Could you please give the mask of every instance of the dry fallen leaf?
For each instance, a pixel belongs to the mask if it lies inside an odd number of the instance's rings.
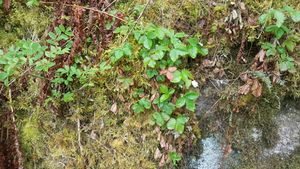
[[[154,159],[156,160],[162,157],[162,154],[158,148],[157,148],[154,154]]]
[[[115,103],[111,106],[110,110],[111,112],[116,113],[117,111],[117,103]]]
[[[166,143],[163,137],[161,137],[160,140],[160,145],[163,149],[166,145]]]
[[[248,74],[246,73],[244,73],[240,75],[241,80],[245,82],[248,80]]]
[[[257,55],[256,56],[260,62],[264,62],[266,54],[266,51],[262,49],[261,49]]]
[[[165,157],[165,155],[163,155],[159,163],[159,167],[163,167],[164,166],[166,162]]]
[[[249,93],[250,89],[250,85],[246,84],[240,87],[239,88],[238,92],[239,94],[243,94],[244,95]]]
[[[231,144],[230,144],[226,145],[226,147],[224,149],[224,158],[227,158],[232,152],[233,151],[232,148]]]
[[[202,64],[204,67],[211,67],[215,66],[216,60],[212,61],[207,59],[205,59]]]
[[[262,86],[258,80],[256,78],[253,82],[253,84],[251,88],[252,94],[256,97],[260,97],[262,92]]]

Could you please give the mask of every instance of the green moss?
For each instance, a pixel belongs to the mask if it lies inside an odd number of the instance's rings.
[[[36,40],[40,37],[50,24],[50,19],[49,15],[50,13],[48,9],[34,8],[29,8],[18,2],[14,1],[13,0],[11,9],[8,14],[1,14],[4,12],[0,11],[0,22],[1,20],[0,27],[0,48],[6,48],[8,47],[19,39],[29,39]]]

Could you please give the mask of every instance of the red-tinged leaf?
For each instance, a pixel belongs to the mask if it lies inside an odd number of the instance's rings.
[[[165,74],[169,71],[165,69],[160,71],[160,75],[161,75]]]
[[[177,68],[175,67],[169,67],[168,70],[169,72],[173,72],[177,70]]]
[[[173,74],[171,72],[167,72],[166,74],[167,78],[171,81],[173,78]]]

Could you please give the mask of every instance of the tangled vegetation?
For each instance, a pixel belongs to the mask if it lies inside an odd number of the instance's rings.
[[[214,104],[222,114],[221,117],[230,115],[230,122],[225,126],[226,136],[225,154],[230,153],[231,145],[237,142],[241,136],[233,126],[261,125],[264,130],[272,130],[270,122],[278,109],[265,106],[270,103],[280,106],[281,98],[288,97],[300,98],[299,84],[300,80],[299,68],[300,40],[299,30],[300,14],[299,5],[285,6],[279,3],[248,1],[217,2],[172,0],[162,1],[141,0],[127,1],[78,1],[0,0],[0,107],[0,125],[1,137],[0,144],[4,144],[3,152],[0,151],[0,169],[2,156],[12,161],[4,167],[13,168],[185,168],[185,159],[201,135],[199,122],[205,122],[195,116],[200,90],[209,80],[227,78],[233,80],[223,91],[218,93],[220,100]],[[272,135],[267,135],[266,144],[272,145]],[[261,115],[264,119],[258,122]],[[244,111],[243,117],[239,116]]]

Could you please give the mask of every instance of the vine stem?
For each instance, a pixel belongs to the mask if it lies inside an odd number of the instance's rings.
[[[9,90],[9,105],[10,111],[9,115],[11,120],[12,120],[12,127],[14,132],[13,137],[13,142],[16,154],[17,161],[18,165],[18,169],[23,169],[23,165],[22,154],[19,148],[20,148],[20,146],[17,135],[18,135],[19,132],[17,127],[16,124],[15,115],[14,110],[12,104],[12,93],[10,88]]]

